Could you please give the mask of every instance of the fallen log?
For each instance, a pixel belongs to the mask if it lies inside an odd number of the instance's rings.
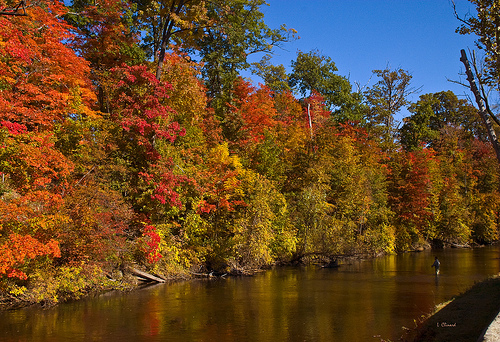
[[[163,279],[148,273],[129,266],[128,269],[131,273],[146,280],[147,281],[151,281],[160,283],[164,283],[166,281]]]
[[[450,246],[453,248],[469,248],[471,247],[467,244],[464,244],[450,243]]]
[[[206,273],[201,273],[191,272],[189,273],[197,277],[206,278],[211,278],[216,276],[212,273],[214,272]]]

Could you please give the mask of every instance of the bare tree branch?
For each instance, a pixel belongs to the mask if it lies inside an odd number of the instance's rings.
[[[470,27],[470,23],[460,17],[457,11],[455,1],[453,0],[451,0],[452,5],[454,12],[456,18],[465,25]]]
[[[487,110],[486,103],[478,89],[476,83],[470,64],[467,58],[466,52],[462,48],[460,61],[464,64],[468,80],[470,84],[470,88],[475,97],[475,99],[479,109],[479,113],[488,132],[488,135],[496,153],[497,158],[500,164],[500,148],[495,131],[492,124],[490,120],[490,116]]]
[[[480,70],[478,70],[476,57],[475,52],[472,52],[472,65],[474,69],[475,74],[478,80],[479,88],[481,92],[482,97],[485,104],[486,110],[490,117],[494,120],[496,124],[500,126],[500,121],[492,112],[489,105],[488,96],[484,88],[484,82],[481,77],[482,73]]]

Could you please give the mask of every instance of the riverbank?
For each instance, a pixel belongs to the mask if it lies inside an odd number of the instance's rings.
[[[43,277],[39,277],[26,286],[13,286],[9,292],[0,287],[0,311],[21,309],[31,307],[49,308],[64,303],[71,302],[90,297],[99,296],[107,292],[129,292],[160,283],[172,283],[182,281],[189,281],[197,279],[216,279],[228,276],[250,276],[264,271],[269,268],[254,269],[233,267],[228,273],[203,273],[188,271],[179,272],[168,276],[149,272],[144,268],[140,269],[139,265],[131,264],[105,270],[99,269],[91,274],[77,274],[62,282],[60,278],[51,273]],[[65,286],[57,286],[61,283]],[[58,282],[53,279],[57,278]]]
[[[419,323],[417,327],[402,338],[402,341],[410,342],[425,341],[477,341],[482,335],[497,315],[500,309],[500,274],[481,282],[477,283],[468,290],[450,301],[437,306],[436,311],[423,321]]]

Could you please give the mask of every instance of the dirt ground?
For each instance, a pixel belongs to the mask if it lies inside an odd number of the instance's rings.
[[[442,307],[420,324],[416,329],[409,332],[402,340],[407,342],[426,341],[438,341],[440,342],[451,341],[455,342],[460,341],[477,341],[495,318],[500,310],[500,276],[498,275],[477,284]]]

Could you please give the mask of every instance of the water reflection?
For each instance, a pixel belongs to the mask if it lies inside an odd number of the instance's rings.
[[[395,340],[403,333],[403,326],[412,326],[414,319],[429,312],[434,305],[462,292],[476,282],[499,272],[498,247],[471,250],[447,250],[436,252],[411,253],[372,260],[351,262],[337,269],[322,269],[317,267],[279,268],[248,278],[230,278],[211,281],[197,281],[155,286],[130,293],[109,293],[100,297],[63,305],[47,310],[29,309],[0,313],[0,341],[199,341],[362,341],[377,340],[374,336]],[[441,274],[436,277],[431,267],[435,255],[441,262]]]

